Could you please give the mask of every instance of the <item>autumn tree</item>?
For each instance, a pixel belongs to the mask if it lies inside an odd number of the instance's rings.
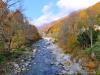
[[[12,11],[8,8],[11,6],[15,4],[16,4],[16,0],[15,2],[11,0],[8,0],[4,2],[5,1],[0,0],[1,1],[0,8],[1,12],[0,10],[1,13],[0,16],[1,14],[0,19],[0,40],[1,38],[0,42],[1,41],[0,43],[3,44],[4,49],[3,48],[3,52],[5,49],[5,51],[9,52],[14,48],[16,48],[20,46],[25,44],[26,43],[28,42],[26,41],[32,40],[34,40],[32,41],[40,39],[40,36],[35,26],[30,25],[28,21],[24,16],[20,10],[21,9],[17,9],[14,11]]]

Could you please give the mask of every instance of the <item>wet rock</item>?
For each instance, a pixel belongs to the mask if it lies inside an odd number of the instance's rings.
[[[19,65],[15,63],[13,64],[15,68],[19,68]]]
[[[68,73],[64,70],[63,69],[61,74],[65,74]]]
[[[22,71],[25,71],[26,70],[25,66],[23,69],[22,67]]]
[[[28,66],[28,63],[25,63],[25,66]]]
[[[21,61],[22,62],[24,62],[23,58]]]
[[[53,65],[56,63],[54,62],[49,63],[52,65]]]

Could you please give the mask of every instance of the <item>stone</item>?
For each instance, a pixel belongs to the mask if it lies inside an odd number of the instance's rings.
[[[25,63],[25,66],[28,66],[28,63]]]
[[[65,74],[68,73],[64,70],[62,70],[62,74]]]
[[[22,68],[22,71],[25,71],[26,69],[27,68]]]
[[[23,58],[21,61],[24,62]]]
[[[14,64],[14,67],[19,68],[19,65],[18,64]]]

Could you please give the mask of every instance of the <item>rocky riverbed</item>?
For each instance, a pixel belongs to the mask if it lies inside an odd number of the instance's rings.
[[[65,53],[61,51],[64,51],[56,45],[54,44],[54,40],[51,38],[44,38],[40,40],[34,44],[33,44],[32,48],[34,49],[30,52],[28,52],[30,51],[26,52],[25,56],[23,56],[16,61],[12,62],[10,62],[11,66],[12,64],[13,70],[10,70],[12,71],[8,74],[6,75],[64,75],[69,74],[73,75],[73,74],[77,75],[79,73],[82,75],[87,75],[86,71],[82,69],[82,67],[79,60],[79,62],[74,61],[76,60],[74,59],[73,59],[71,55],[67,54],[63,54]]]
[[[75,60],[72,60],[72,59],[71,55],[67,54],[67,55],[63,53],[61,49],[56,45],[55,45],[53,40],[50,38],[45,38],[41,40],[34,44],[33,46],[36,50],[36,54],[33,60],[31,61],[30,66],[27,67],[28,70],[25,71],[20,74],[23,75],[61,75],[72,74],[76,74],[81,73],[82,75],[86,75],[85,69],[84,71],[82,68],[82,67],[79,62],[75,62]]]
[[[4,71],[5,71],[5,75],[19,75],[23,72],[28,70],[27,66],[28,67],[29,67],[31,63],[34,58],[36,53],[36,49],[34,48],[33,47],[30,51],[30,49],[25,51],[26,52],[22,52],[24,53],[20,56],[18,57],[20,58],[16,58],[16,59],[11,61],[7,63]]]

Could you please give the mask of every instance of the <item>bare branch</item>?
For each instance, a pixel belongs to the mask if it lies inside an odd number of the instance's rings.
[[[19,0],[15,2],[8,5],[8,9],[9,8],[14,5],[20,2]]]

